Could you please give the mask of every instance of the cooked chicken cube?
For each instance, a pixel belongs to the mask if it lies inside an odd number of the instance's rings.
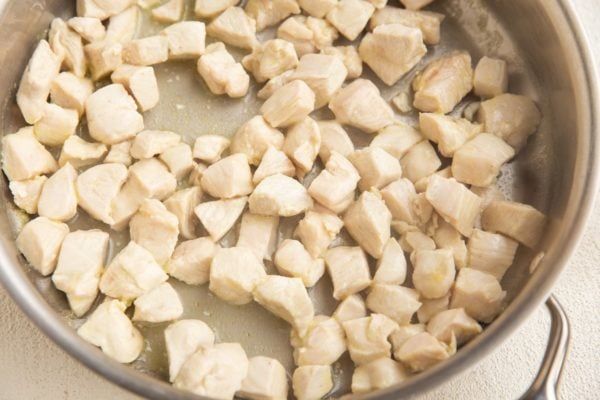
[[[377,284],[373,285],[366,299],[366,305],[372,311],[387,316],[401,325],[409,324],[414,314],[422,304],[418,301],[419,295],[416,290],[392,284]]]
[[[132,0],[119,0],[109,1],[87,0],[77,0],[77,15],[81,17],[91,17],[103,20],[111,16],[120,13],[135,2]]]
[[[434,316],[429,322],[427,326],[427,331],[439,340],[450,344],[452,340],[456,340],[456,344],[460,345],[468,341],[473,337],[482,331],[481,326],[472,318],[466,314],[464,309],[460,308],[443,311]]]
[[[425,332],[425,325],[421,324],[409,324],[400,326],[390,335],[389,340],[391,343],[394,356],[397,350],[410,338],[420,333]]]
[[[292,378],[292,383],[294,396],[299,400],[312,400],[324,398],[332,389],[334,384],[330,365],[312,365],[310,366],[302,366],[295,369]]]
[[[148,66],[161,63],[168,60],[169,48],[169,44],[167,38],[161,35],[157,35],[133,40],[124,45],[122,55],[124,62],[129,64],[143,66]]]
[[[212,37],[229,45],[246,49],[252,49],[260,43],[256,38],[256,21],[246,14],[246,12],[240,7],[230,7],[212,21],[206,28],[207,33]]]
[[[310,324],[314,317],[314,310],[312,302],[301,279],[297,278],[292,278],[275,275],[268,275],[257,284],[253,292],[254,300],[260,304],[266,309],[278,317],[286,321],[296,329],[299,335],[304,336]]]
[[[361,177],[358,186],[360,190],[368,190],[373,187],[379,189],[402,177],[402,170],[399,161],[380,147],[373,147],[369,147],[356,151],[348,157],[358,171]]]
[[[265,178],[258,184],[249,198],[249,207],[251,212],[257,214],[288,217],[299,214],[309,209],[313,206],[313,202],[304,186],[296,180],[287,176],[280,174],[276,174]]]
[[[481,206],[482,211],[489,206],[493,201],[502,201],[506,200],[506,198],[502,191],[494,184],[486,187],[480,187],[472,186],[471,191],[480,197],[482,201]]]
[[[246,155],[237,153],[220,160],[208,167],[204,172],[201,181],[201,185],[204,191],[217,198],[226,199],[249,194],[253,191],[252,179],[252,175]]]
[[[276,90],[282,87],[286,84],[292,80],[294,70],[288,70],[279,75],[275,77],[270,79],[257,93],[257,98],[264,100],[268,99]]]
[[[246,4],[245,9],[248,15],[256,21],[256,30],[260,32],[267,27],[277,24],[292,14],[299,14],[301,11],[299,6],[296,0],[249,0]]]
[[[482,212],[482,226],[487,231],[500,233],[514,239],[530,248],[535,248],[543,235],[547,220],[546,216],[532,206],[520,203],[507,201],[494,201]]]
[[[315,285],[323,275],[325,271],[325,267],[323,259],[316,259],[311,256],[302,244],[302,243],[296,240],[286,239],[280,244],[274,257],[274,262],[279,273],[284,276],[300,278],[306,287],[311,287]]]
[[[9,180],[13,181],[30,179],[42,174],[52,173],[57,170],[58,166],[57,162],[45,148],[36,138],[33,131],[33,127],[27,127],[21,129],[15,133],[4,135],[2,139],[2,168]]]
[[[412,257],[414,269],[412,278],[414,286],[425,299],[434,299],[442,297],[446,295],[452,286],[456,274],[456,270],[454,262],[453,253],[447,249],[440,249],[436,250],[419,250],[415,251]]]
[[[314,17],[318,18],[322,18],[333,8],[334,8],[338,0],[298,0],[299,5],[305,12]]]
[[[451,355],[448,347],[433,336],[427,332],[423,332],[410,337],[398,350],[394,352],[394,357],[416,372],[422,371],[431,367],[446,359]]]
[[[200,163],[194,163],[188,177],[188,184],[192,186],[200,186],[201,179],[204,172],[207,168],[206,164]]]
[[[25,120],[29,124],[34,124],[43,117],[44,111],[43,105],[46,103],[52,83],[59,73],[62,61],[62,57],[54,53],[47,41],[41,40],[34,51],[22,76],[16,96],[16,101]]]
[[[327,250],[325,257],[328,272],[333,284],[333,297],[338,300],[343,300],[349,296],[362,291],[370,285],[371,279],[368,262],[364,251],[359,247],[353,247],[341,246]]]
[[[347,158],[350,154],[354,152],[354,145],[347,133],[341,125],[332,119],[331,121],[318,121],[317,124],[318,124],[321,138],[321,144],[319,152],[319,156],[322,162],[326,164],[332,152],[334,151]]]
[[[380,284],[399,285],[403,284],[406,278],[407,263],[401,247],[394,238],[390,238],[385,245],[383,251],[382,256],[378,261],[376,271],[373,278],[373,283]]]
[[[64,142],[59,159],[59,165],[64,166],[68,161],[74,168],[78,168],[94,164],[101,160],[107,152],[107,148],[104,144],[96,143],[92,143],[85,141],[76,135],[72,135]]]
[[[86,100],[92,93],[94,89],[93,83],[90,79],[77,77],[77,76],[70,72],[62,72],[52,82],[50,90],[50,97],[52,102],[64,108],[76,110],[80,116],[84,111],[84,105]]]
[[[196,138],[193,149],[193,157],[211,164],[221,159],[221,155],[230,145],[230,140],[220,135],[204,135]]]
[[[344,226],[361,247],[374,258],[378,259],[382,257],[384,247],[390,237],[390,228],[392,216],[379,194],[370,192],[363,192],[357,201],[350,205],[344,216]]]
[[[501,280],[508,268],[512,265],[518,245],[517,242],[502,235],[483,231],[475,229],[470,237],[468,247],[469,257],[468,264],[470,268],[476,269],[490,274]]]
[[[432,317],[441,312],[449,309],[450,298],[451,296],[451,290],[447,295],[437,299],[421,299],[422,305],[417,312],[417,316],[420,323],[424,324],[428,322]]]
[[[67,25],[74,31],[80,35],[85,41],[90,42],[99,41],[105,38],[106,30],[100,19],[92,17],[72,17],[67,21]]]
[[[375,9],[373,5],[367,1],[361,0],[340,0],[327,14],[326,18],[345,38],[351,41],[355,40],[363,30],[365,28]]]
[[[159,159],[167,166],[169,170],[177,179],[181,179],[188,175],[194,166],[192,151],[191,147],[185,143],[181,143],[165,150],[160,154]]]
[[[307,117],[289,128],[286,134],[282,149],[289,158],[293,161],[297,168],[297,175],[302,177],[310,171],[319,152],[321,143],[320,129],[316,121],[309,117]]]
[[[299,62],[294,47],[290,42],[280,39],[272,39],[254,47],[252,54],[248,55],[243,58],[242,63],[246,69],[252,73],[257,82],[264,82],[281,74],[288,70],[295,68]]]
[[[296,169],[294,165],[291,161],[285,154],[285,153],[271,146],[270,145],[265,152],[260,163],[253,176],[253,183],[257,185],[266,178],[273,175],[280,174],[290,177],[295,176]]]
[[[400,242],[399,242],[404,251],[408,253],[412,253],[419,250],[435,250],[436,248],[435,242],[428,236],[415,228],[415,230],[408,231],[402,234]]]
[[[166,265],[166,269],[169,275],[190,285],[200,285],[209,281],[209,277],[210,265],[218,247],[211,239],[203,237],[196,239],[181,242],[176,248],[170,260]]]
[[[48,40],[54,53],[63,59],[62,64],[65,69],[71,71],[78,77],[84,77],[87,69],[87,64],[81,37],[67,26],[66,22],[59,18],[55,18],[51,23],[48,35]]]
[[[157,287],[139,297],[134,301],[135,309],[132,319],[134,321],[157,323],[165,322],[177,319],[183,314],[183,306],[177,293],[169,283],[164,282]]]
[[[298,56],[303,56],[310,53],[314,53],[318,50],[332,45],[334,41],[338,38],[338,32],[333,26],[326,21],[322,19],[311,17],[306,17],[301,15],[289,18],[278,27],[277,32],[277,37],[292,43]]]
[[[483,98],[491,98],[506,92],[508,85],[508,74],[506,61],[499,59],[490,58],[484,56],[479,61],[474,72],[474,80],[473,85],[475,94]]]
[[[101,80],[120,66],[123,62],[122,58],[123,46],[119,43],[104,41],[98,41],[85,45],[84,50],[88,60],[92,79],[95,81]]]
[[[178,21],[182,18],[184,7],[184,0],[170,0],[158,7],[153,9],[151,12],[152,17],[156,20],[162,23],[174,23]]]
[[[254,252],[258,259],[262,260],[265,259],[270,261],[277,245],[279,221],[279,216],[269,216],[254,214],[247,212],[242,216],[238,238],[236,246],[241,247],[246,247],[250,249]]]
[[[77,179],[76,186],[79,206],[89,214],[93,218],[101,221],[107,224],[113,224],[115,220],[111,217],[113,200],[116,198],[127,178],[128,174],[127,168],[124,165],[116,163],[108,163],[94,166],[81,173]]]
[[[124,45],[131,41],[136,36],[138,23],[140,16],[140,10],[137,6],[132,6],[117,14],[111,16],[106,32],[105,41],[108,43],[115,42]]]
[[[300,60],[298,66],[294,72],[293,79],[298,79],[303,81],[312,89],[316,96],[315,105],[316,110],[328,104],[335,92],[340,89],[347,76],[347,71],[342,61],[338,58],[334,56],[322,54],[305,54]]]
[[[388,0],[368,0],[376,9],[380,9],[384,8],[387,4]]]
[[[411,225],[416,225],[417,219],[413,204],[414,200],[417,196],[414,186],[410,180],[403,178],[391,183],[382,189],[381,192],[382,197],[386,205],[391,213],[394,220],[403,221]]]
[[[398,111],[405,114],[411,112],[413,109],[409,98],[407,93],[403,92],[400,92],[402,93],[398,93],[395,97],[393,97],[391,101],[392,103]]]
[[[413,82],[413,88],[415,92],[413,105],[418,109],[425,112],[436,112],[445,114],[451,111],[473,87],[473,70],[471,64],[471,56],[466,52],[452,52],[446,56],[436,60],[427,65],[427,67],[417,75]]]
[[[393,123],[394,121],[394,113],[385,100],[381,97],[378,89],[371,81],[364,79],[357,79],[337,92],[332,98],[329,107],[334,114],[339,123],[349,125],[357,128],[369,133],[373,133]]]
[[[422,8],[428,5],[434,1],[432,0],[401,0],[399,1],[403,4],[406,9],[411,10],[417,10]]]
[[[387,357],[382,357],[368,363],[360,366],[355,369],[352,376],[352,383],[351,387],[352,393],[359,394],[365,393],[389,387],[399,383],[407,379],[409,375],[402,364]]]
[[[31,179],[19,181],[13,181],[9,183],[9,188],[13,197],[14,204],[29,214],[37,214],[37,208],[39,199],[43,186],[47,179],[47,176],[38,176]]]
[[[276,151],[282,148],[284,141],[284,136],[279,130],[272,128],[260,115],[252,118],[242,125],[236,132],[231,142],[230,150],[232,154],[237,153],[242,153],[246,155],[251,165],[259,165],[265,153],[269,147],[273,147]]]
[[[452,157],[457,150],[473,137],[482,132],[482,126],[478,124],[473,124],[465,119],[433,113],[421,113],[419,116],[419,123],[422,134],[428,139],[437,144],[441,154],[447,157]]]
[[[365,303],[362,297],[358,294],[354,294],[347,297],[342,301],[339,304],[332,316],[337,319],[341,324],[345,321],[352,320],[365,317],[367,316],[367,311]]]
[[[47,103],[43,107],[43,117],[35,123],[34,128],[35,135],[40,142],[48,146],[61,146],[70,136],[74,134],[79,122],[79,117],[77,111],[63,108],[55,104]]]
[[[368,363],[382,357],[391,357],[391,345],[388,340],[389,336],[398,328],[398,324],[384,315],[378,314],[372,314],[367,317],[346,321],[342,323],[347,339],[347,344],[351,359],[358,366]]]
[[[202,198],[202,190],[198,187],[192,187],[177,191],[163,202],[168,211],[175,215],[179,222],[179,232],[182,237],[186,239],[192,239],[196,237],[195,233],[197,220],[194,213],[195,207],[199,205]]]
[[[130,154],[130,150],[132,142],[132,140],[111,145],[109,151],[104,160],[105,163],[118,163],[122,164],[126,166],[130,166],[132,162],[132,158]]]
[[[309,187],[309,192],[312,197],[321,204],[336,213],[342,213],[354,200],[355,190],[360,177],[356,169],[351,162],[333,150],[326,164],[326,168],[314,179]]]
[[[265,120],[274,128],[281,127],[287,127],[301,121],[308,116],[308,114],[314,110],[315,100],[315,94],[306,83],[300,80],[293,80],[277,90],[265,101],[260,110]]]
[[[448,179],[433,175],[428,184],[426,192],[426,198],[443,219],[449,223],[462,234],[466,236],[470,236],[474,225],[475,220],[480,211],[481,199],[467,188],[452,178]]]
[[[491,322],[501,310],[503,306],[502,302],[506,295],[506,292],[502,290],[499,282],[494,276],[487,273],[470,268],[462,268],[459,272],[456,281],[450,305],[451,308],[464,308],[467,314],[473,318],[482,322]]]
[[[107,144],[115,144],[133,137],[144,128],[144,123],[142,115],[137,112],[137,106],[133,98],[129,95],[124,87],[120,84],[111,84],[98,90],[88,97],[85,104],[86,114],[90,136],[100,142]]]
[[[362,40],[358,50],[361,58],[376,74],[384,83],[390,86],[395,84],[399,79],[416,65],[427,52],[423,39],[422,33],[419,29],[410,27],[400,24],[385,25],[377,26],[372,33],[368,33]]]
[[[104,272],[100,281],[100,291],[110,297],[129,302],[157,287],[168,279],[167,275],[156,261],[150,252],[143,247],[132,241],[114,257]]]
[[[76,188],[77,172],[71,165],[67,163],[53,174],[44,184],[38,202],[38,215],[59,221],[65,221],[70,219],[76,215],[78,202]]]
[[[137,359],[141,353],[144,346],[144,339],[141,334],[133,325],[125,313],[126,305],[118,300],[108,300],[98,306],[83,325],[77,330],[77,334],[90,343],[101,348],[104,353],[110,357],[121,363],[130,363]]]
[[[450,250],[453,254],[454,262],[457,268],[461,268],[467,266],[468,256],[467,247],[460,233],[451,225],[442,219],[438,219],[438,226],[433,234],[433,238],[438,248]]]
[[[314,258],[320,258],[324,256],[326,251],[343,227],[343,221],[335,214],[325,209],[319,210],[307,211],[303,219],[299,221],[296,229],[294,232],[294,236],[300,239],[306,250]]]
[[[54,221],[44,217],[37,217],[24,225],[16,240],[17,247],[31,265],[34,268],[43,275],[46,276],[50,274],[54,271],[61,246],[65,237],[69,232],[69,228],[66,224]]]
[[[179,234],[179,222],[176,215],[168,211],[166,207],[158,200],[154,199],[145,199],[136,214],[131,218],[130,225],[130,235],[131,239],[151,253],[156,261],[156,262],[163,266],[170,258],[175,248]]]
[[[131,94],[135,99],[141,111],[146,111],[153,108],[158,104],[159,98],[159,92],[156,78],[153,67],[148,67],[128,65],[121,65],[112,73],[111,78],[112,82],[122,84]]]
[[[200,349],[208,348],[213,346],[215,339],[215,335],[208,325],[202,321],[198,320],[180,320],[169,325],[164,331],[165,342],[169,363],[169,379],[172,383],[177,376],[182,366],[189,357]]]
[[[415,182],[414,186],[417,193],[421,194],[425,192],[429,183],[430,178],[435,175],[444,178],[448,178],[446,179],[452,178],[451,166],[441,169],[439,169],[432,174],[424,177]]]
[[[395,122],[395,123],[384,128],[374,137],[370,145],[372,147],[377,147],[381,148],[396,158],[400,159],[414,146],[423,140],[423,137],[418,130],[411,126],[398,121]]]
[[[240,0],[196,0],[195,2],[194,11],[195,15],[200,18],[212,18],[218,15],[224,11],[229,7],[234,6],[240,2]]]
[[[245,96],[248,91],[249,85],[249,77],[241,64],[236,62],[235,60],[227,50],[222,42],[216,42],[207,46],[204,53],[198,61],[197,66],[198,73],[202,77],[212,93],[219,95],[226,94],[230,97],[237,98]]]
[[[258,400],[283,400],[287,398],[288,392],[288,387],[286,370],[280,362],[272,358],[261,356],[256,356],[249,359],[248,373],[242,384],[241,388],[235,395],[245,399]]]
[[[374,30],[377,26],[392,24],[401,24],[407,27],[416,28],[421,30],[424,42],[429,45],[434,45],[439,43],[440,39],[440,26],[445,17],[443,14],[426,11],[421,12],[388,6],[375,11],[370,21],[370,28]]]
[[[182,366],[173,384],[176,388],[185,390],[204,397],[227,400],[233,399],[235,394],[241,388],[242,383],[248,372],[248,359],[241,345],[237,343],[220,343],[210,347],[202,348],[189,357]]]
[[[335,318],[321,315],[315,317],[309,326],[308,330],[303,336],[299,336],[294,330],[291,334],[291,343],[294,349],[293,355],[294,355],[295,364],[299,366],[312,365],[330,365],[336,362],[346,350],[345,337],[344,331],[341,325]]]
[[[339,58],[344,64],[346,68],[347,72],[347,79],[355,79],[362,75],[362,61],[355,47],[353,46],[330,46],[322,49],[321,53],[335,56]]]
[[[161,153],[170,148],[179,144],[181,140],[181,136],[173,132],[167,131],[163,131],[145,130],[136,135],[132,143],[130,151],[133,158],[138,159],[149,159]]]
[[[197,21],[182,21],[166,27],[161,33],[168,39],[169,59],[195,59],[199,57],[204,53],[205,47],[205,39],[206,35],[204,23]]]
[[[247,196],[238,198],[205,202],[198,205],[194,211],[198,218],[213,240],[218,241],[232,228],[244,210],[248,200]]]

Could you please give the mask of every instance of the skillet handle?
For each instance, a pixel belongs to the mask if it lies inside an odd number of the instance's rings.
[[[566,358],[570,333],[570,329],[568,319],[564,310],[554,295],[550,295],[546,303],[550,313],[551,319],[550,333],[546,351],[538,373],[536,377],[526,393],[521,396],[520,400],[556,400],[560,377]]]

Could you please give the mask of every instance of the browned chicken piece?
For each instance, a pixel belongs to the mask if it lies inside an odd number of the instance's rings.
[[[378,193],[368,192],[363,192],[356,202],[349,207],[344,216],[344,226],[361,247],[374,258],[378,259],[382,257],[384,247],[390,237],[390,228],[392,216]]]
[[[500,233],[514,239],[530,248],[535,248],[539,242],[543,235],[547,221],[547,217],[542,213],[530,205],[508,201],[494,201],[482,212],[482,227],[487,231]]]

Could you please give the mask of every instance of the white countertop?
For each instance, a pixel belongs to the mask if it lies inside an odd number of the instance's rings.
[[[38,399],[76,399],[80,400],[115,399],[129,400],[137,397],[109,383],[71,358],[40,332],[24,315],[0,286],[0,389],[0,396],[3,400]],[[571,322],[572,334],[568,358],[563,376],[560,394],[563,399],[587,399],[598,398],[600,390],[600,204],[598,199],[591,219],[588,224],[583,241],[556,286],[555,293],[565,308]],[[486,359],[467,372],[418,399],[514,399],[524,392],[535,375],[545,349],[549,328],[549,319],[543,306],[508,340]],[[586,31],[597,61],[600,65],[600,8],[596,0],[572,0]]]

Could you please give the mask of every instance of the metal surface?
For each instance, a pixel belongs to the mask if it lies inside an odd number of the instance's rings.
[[[509,168],[505,168],[500,182],[505,192],[515,199],[533,204],[547,213],[552,219],[540,248],[547,255],[533,275],[529,275],[527,266],[534,253],[520,250],[515,264],[503,282],[509,293],[510,303],[503,314],[480,335],[447,361],[395,387],[359,397],[394,399],[430,388],[473,365],[504,339],[536,308],[546,299],[554,282],[578,242],[598,185],[598,127],[596,81],[590,56],[579,26],[566,0],[522,0],[517,2],[472,0],[439,0],[434,7],[449,15],[443,26],[443,42],[430,52],[425,62],[451,49],[459,47],[470,51],[475,59],[484,54],[506,58],[511,64],[511,92],[533,95],[543,111],[544,121],[538,132]],[[12,210],[6,183],[3,179],[0,185],[6,211],[0,213],[0,279],[16,301],[40,328],[74,357],[112,381],[148,398],[193,399],[198,397],[175,390],[168,384],[149,375],[164,375],[163,368],[154,364],[153,359],[164,358],[157,330],[144,332],[151,345],[134,367],[120,365],[77,337],[73,329],[80,321],[71,319],[65,300],[47,278],[41,278],[26,265],[14,246],[14,231],[21,220]],[[189,138],[207,132],[229,134],[254,111],[256,104],[251,98],[235,102],[205,96],[206,91],[190,66],[185,63],[158,66],[162,105],[144,117],[150,128],[170,127]],[[0,126],[3,132],[13,132],[23,123],[14,102],[15,86],[36,42],[42,36],[53,16],[67,17],[72,14],[72,1],[22,1],[10,1],[0,16],[0,99],[1,103]],[[289,348],[281,349],[281,343],[287,343],[287,335],[278,330],[283,325],[258,307],[236,308],[222,305],[196,287],[183,296],[202,305],[194,316],[207,320],[223,340],[240,340],[249,353],[274,352],[289,358]],[[384,91],[383,95],[388,99],[410,81],[410,74],[395,87]]]

